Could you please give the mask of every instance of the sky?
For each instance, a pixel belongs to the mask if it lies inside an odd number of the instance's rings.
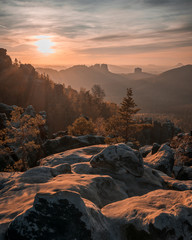
[[[56,65],[77,64],[87,64],[104,63],[120,65],[137,64],[176,65],[179,62],[186,64],[192,64],[192,0],[0,0],[0,47],[6,48],[12,59],[17,58],[23,63]]]

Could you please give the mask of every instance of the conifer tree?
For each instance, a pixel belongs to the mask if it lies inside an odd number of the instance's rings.
[[[125,139],[126,141],[128,140],[130,127],[133,123],[133,115],[137,113],[140,109],[136,108],[137,106],[133,98],[133,93],[131,88],[127,88],[127,93],[125,98],[124,96],[122,103],[121,101],[119,111],[120,117],[122,124],[121,128],[123,129],[125,135]]]

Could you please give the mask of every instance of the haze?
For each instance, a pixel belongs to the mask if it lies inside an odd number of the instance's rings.
[[[117,1],[105,0],[100,1],[86,0],[63,1],[59,0],[52,1],[50,0],[0,0],[0,39],[1,47],[6,48],[12,58],[17,57],[20,61],[35,64],[93,64],[97,62],[105,62],[109,64],[155,64],[174,65],[180,62],[187,64],[191,63],[192,57],[192,17],[191,13],[192,1],[188,0],[181,1],[177,0],[168,1],[162,0],[121,0]],[[48,47],[41,51],[37,43],[42,38],[47,40]]]

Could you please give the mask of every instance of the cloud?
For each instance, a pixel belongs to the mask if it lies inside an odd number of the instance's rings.
[[[169,49],[179,48],[183,47],[187,47],[192,46],[192,42],[190,41],[177,41],[173,42],[166,42],[158,43],[160,42],[148,44],[135,45],[127,46],[120,46],[104,47],[90,48],[86,48],[81,50],[77,50],[77,53],[81,53],[90,55],[94,54],[105,55],[114,55],[119,54],[123,55],[140,53],[144,53],[157,51]]]
[[[76,53],[93,54],[98,54],[121,55],[131,53],[154,51],[158,51],[163,49],[190,46],[192,27],[191,0],[118,0],[29,0],[1,0],[0,19],[0,42],[13,49],[18,49],[18,51],[26,50],[28,46],[33,44],[33,37],[37,35],[48,35],[54,37],[59,46],[66,46],[72,49],[78,49]]]
[[[98,37],[92,38],[89,40],[96,41],[114,41],[124,39],[126,39],[132,36],[128,35],[129,34],[114,34],[112,35],[106,35]]]
[[[149,4],[153,6],[158,6],[167,5],[178,6],[182,5],[183,6],[186,4],[192,5],[192,4],[191,0],[181,0],[183,1],[179,0],[144,0],[142,1],[146,4]]]

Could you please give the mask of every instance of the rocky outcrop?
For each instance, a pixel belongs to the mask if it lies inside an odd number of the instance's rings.
[[[143,163],[142,157],[138,151],[132,149],[125,144],[115,144],[117,145],[110,146],[104,149],[103,151],[96,155],[92,157],[91,161],[90,159],[90,164],[95,168],[109,169],[116,172],[126,171],[130,173],[135,176],[142,176],[144,172]]]
[[[146,157],[152,150],[153,146],[151,145],[146,145],[144,146],[140,148],[139,147],[139,151],[143,157]]]
[[[29,183],[45,183],[58,175],[63,174],[71,173],[71,167],[69,164],[65,163],[58,165],[57,166],[52,168],[43,166],[44,167],[35,167],[28,170],[22,174],[19,180],[20,182]]]
[[[159,171],[158,174],[162,177],[164,181],[166,186],[167,186],[167,189],[180,191],[191,190],[192,190],[192,180],[186,180],[184,181],[178,180],[174,178],[167,176],[169,175],[163,174],[163,173]]]
[[[40,193],[36,195],[33,207],[28,210],[23,214],[17,217],[10,225],[8,229],[7,234],[9,240],[18,239],[23,239],[27,240],[36,239],[63,239],[68,240],[77,239],[81,240],[112,239],[116,239],[112,237],[112,232],[107,231],[109,227],[107,222],[105,218],[100,212],[98,208],[92,203],[85,199],[82,199],[80,195],[77,193],[69,191],[60,191],[60,192],[52,194],[49,193],[41,194]]]
[[[0,239],[4,240],[43,239],[64,239],[117,240],[130,239],[159,240],[163,239],[167,240],[184,239],[191,240],[192,228],[192,180],[181,181],[173,178],[160,171],[143,164],[141,153],[124,144],[115,145],[97,145],[69,150],[52,155],[40,160],[40,166],[30,169],[23,173],[0,173]],[[153,158],[152,164],[154,168],[172,171],[170,159],[173,155],[173,151],[166,143],[159,148],[158,144],[152,144],[150,152],[144,160],[148,158]],[[174,166],[173,172],[178,175],[183,166]]]
[[[108,65],[106,64],[96,64],[92,66],[89,68],[95,69],[93,70],[104,72],[104,73],[107,72],[108,73],[109,72],[108,67]]]
[[[120,233],[120,237],[116,239],[125,239],[134,240],[138,239],[149,240],[159,240],[164,239],[168,240],[183,239],[190,240],[192,232],[192,191],[183,191],[185,192],[162,190],[156,190],[140,197],[136,197],[130,198],[114,203],[110,204],[106,206],[102,209],[102,213],[111,220],[113,228],[117,228]]]
[[[181,166],[174,166],[173,168],[173,172],[176,179],[183,180],[192,180],[192,165],[191,167]]]
[[[43,145],[44,152],[46,156],[56,153],[66,151],[66,150],[78,148],[86,146],[101,144],[104,144],[104,137],[97,136],[91,135],[81,136],[77,137],[71,136],[65,135],[67,136],[59,137],[58,137],[54,139],[48,139]]]
[[[153,168],[161,171],[165,173],[170,176],[171,176],[174,163],[174,154],[173,150],[168,146],[169,145],[163,144],[156,153],[152,154],[152,153],[147,155],[145,159],[144,157],[144,163],[149,166]]]
[[[56,166],[60,164],[67,163],[71,165],[77,163],[85,162],[89,162],[92,156],[102,151],[107,145],[94,145],[92,146],[75,149],[69,150],[55,154],[51,155],[41,159],[39,162],[41,166],[47,166],[52,167]]]

